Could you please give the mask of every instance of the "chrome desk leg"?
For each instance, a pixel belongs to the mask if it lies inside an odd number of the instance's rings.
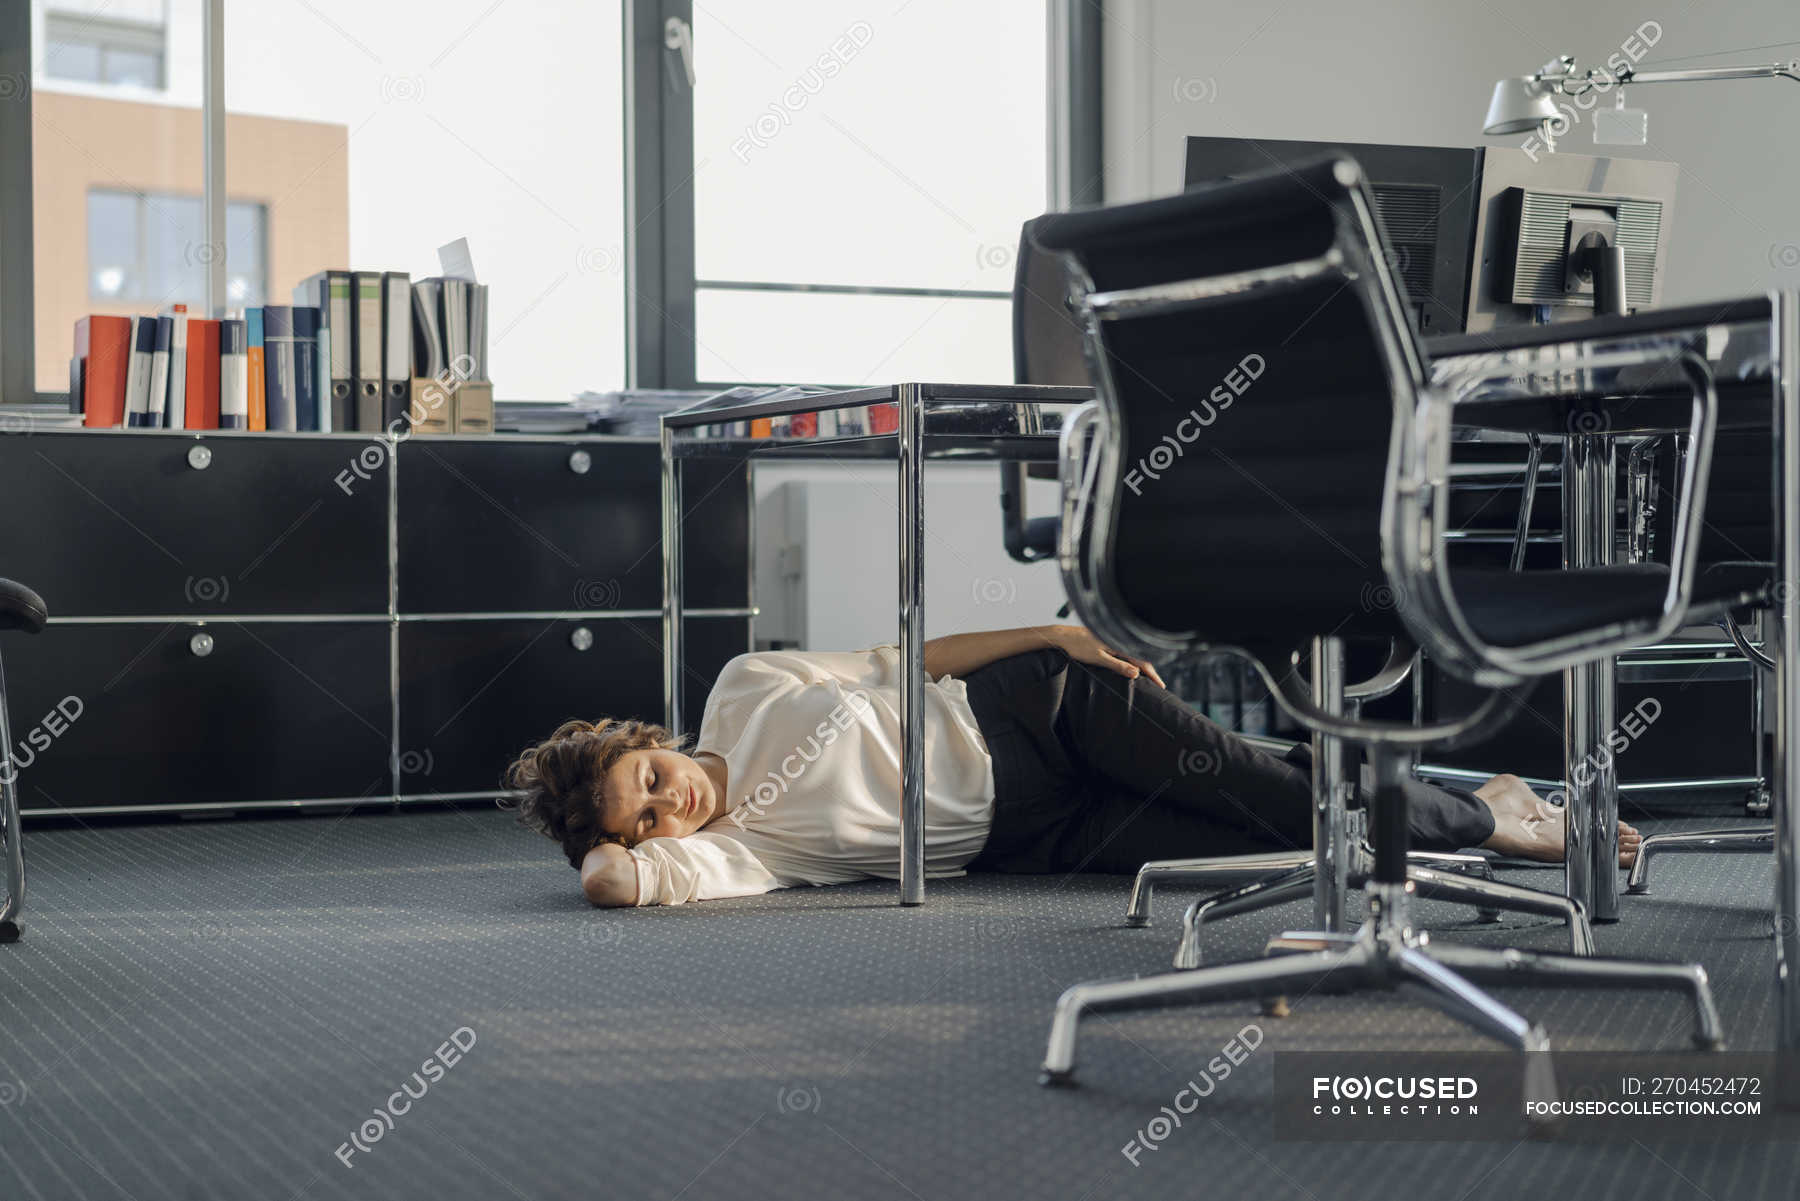
[[[1309,862],[1277,876],[1253,882],[1215,896],[1198,900],[1189,905],[1184,914],[1182,933],[1173,964],[1179,970],[1197,969],[1201,965],[1200,930],[1209,921],[1257,910],[1294,900],[1315,891],[1315,866]]]
[[[1310,849],[1262,854],[1150,861],[1138,870],[1129,901],[1124,925],[1135,928],[1149,925],[1155,885],[1175,883],[1210,885],[1232,885],[1265,878],[1311,864],[1313,857]]]
[[[9,758],[0,763],[0,835],[4,840],[5,867],[4,892],[0,894],[0,943],[16,942],[21,936],[20,916],[24,900],[25,884],[21,822],[16,785],[18,771]],[[12,744],[6,706],[4,675],[0,672],[0,749],[0,756],[9,756]]]
[[[674,456],[672,432],[665,424],[661,429],[661,544],[664,599],[662,614],[664,708],[664,724],[673,735],[683,733],[683,657],[682,634],[683,593],[681,505],[682,501],[681,462]]]
[[[1776,384],[1772,431],[1777,462],[1773,525],[1777,561],[1776,616],[1779,645],[1774,684],[1775,728],[1770,776],[1777,854],[1773,910],[1776,941],[1777,1009],[1777,1050],[1785,1059],[1800,1055],[1800,826],[1794,808],[1800,795],[1800,664],[1800,521],[1794,516],[1800,513],[1800,295],[1785,290],[1774,295],[1772,346]],[[1784,1100],[1795,1101],[1794,1071],[1779,1072],[1789,1083]]]
[[[923,903],[925,850],[924,773],[923,569],[924,513],[922,496],[924,411],[921,386],[903,383],[895,389],[898,412],[897,444],[899,504],[899,706],[902,754],[901,840],[899,873],[901,906],[915,906]]]
[[[1593,987],[1675,991],[1688,995],[1694,1010],[1693,1044],[1703,1050],[1722,1050],[1725,1044],[1723,1028],[1704,967],[1698,965],[1539,953],[1511,948],[1481,948],[1433,942],[1425,952],[1454,972],[1478,981],[1530,985]]]
[[[1065,1084],[1072,1078],[1079,1022],[1087,1013],[1126,1008],[1144,1008],[1238,998],[1256,998],[1289,990],[1305,992],[1340,970],[1350,973],[1365,971],[1372,965],[1369,946],[1357,944],[1308,954],[1251,960],[1194,971],[1180,971],[1136,978],[1078,984],[1067,989],[1057,1001],[1040,1080],[1047,1084]]]
[[[1582,904],[1594,922],[1618,920],[1617,837],[1617,775],[1606,742],[1612,723],[1615,670],[1610,657],[1564,671],[1566,835],[1565,858],[1565,895]],[[1609,435],[1573,434],[1565,439],[1562,487],[1565,569],[1605,566],[1613,561],[1614,446]]]
[[[1349,843],[1347,827],[1347,809],[1350,785],[1346,777],[1342,739],[1313,733],[1313,840],[1316,874],[1313,884],[1315,928],[1337,933],[1345,929],[1345,912],[1349,865]],[[1312,645],[1311,683],[1315,705],[1334,716],[1344,712],[1343,644],[1338,638],[1314,638]]]
[[[1470,904],[1483,911],[1504,910],[1557,917],[1564,921],[1569,931],[1571,954],[1578,956],[1592,956],[1595,948],[1590,924],[1579,903],[1569,898],[1498,881],[1460,876],[1417,865],[1408,865],[1408,879],[1414,883],[1418,896],[1429,899]]]
[[[1628,878],[1628,891],[1634,895],[1649,892],[1649,864],[1657,854],[1676,852],[1767,853],[1775,847],[1775,829],[1772,825],[1753,828],[1730,830],[1706,830],[1668,833],[1649,836],[1643,840]]]

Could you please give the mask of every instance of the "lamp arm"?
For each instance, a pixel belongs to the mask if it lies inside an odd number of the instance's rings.
[[[1680,82],[1758,78],[1788,78],[1800,82],[1800,61],[1793,61],[1754,65],[1644,70],[1626,66],[1615,75],[1590,69],[1577,72],[1573,58],[1565,57],[1531,77],[1566,95],[1581,95],[1607,80],[1617,86],[1640,83]],[[1563,70],[1554,70],[1560,64]]]
[[[1617,81],[1620,85],[1636,83],[1670,82],[1783,77],[1800,81],[1800,62],[1785,62],[1776,64],[1639,71],[1628,67],[1619,73]]]

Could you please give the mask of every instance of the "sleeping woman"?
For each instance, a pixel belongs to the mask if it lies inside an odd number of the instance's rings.
[[[853,653],[778,651],[744,654],[727,663],[708,697],[697,737],[690,748],[658,725],[632,720],[570,721],[521,756],[505,773],[523,822],[560,843],[590,902],[601,906],[668,905],[897,875],[901,781],[898,651],[891,644]],[[1062,625],[946,636],[924,644],[925,837],[927,878],[953,877],[966,871],[1135,873],[1146,860],[1253,853],[1310,846],[1313,815],[1308,746],[1276,758],[1207,720],[1165,689],[1152,664],[1115,652],[1081,626]],[[1472,793],[1407,782],[1412,846],[1436,851],[1475,847],[1552,863],[1563,859],[1563,817],[1514,775],[1498,775]],[[1641,837],[1621,822],[1620,864],[1632,863]]]

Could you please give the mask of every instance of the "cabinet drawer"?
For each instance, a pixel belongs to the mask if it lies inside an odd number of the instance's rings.
[[[0,436],[0,510],[8,514],[0,544],[6,574],[38,590],[55,616],[181,615],[201,618],[257,614],[382,614],[387,610],[387,484],[384,465],[346,491],[334,481],[366,444],[339,438],[141,435],[71,432]],[[198,446],[211,455],[204,470],[190,464],[188,452]]]
[[[410,439],[398,448],[399,494],[398,604],[402,613],[559,612],[573,610],[657,610],[662,606],[660,450],[653,442],[511,441],[499,435],[490,441]],[[691,607],[744,607],[748,606],[748,495],[744,464],[708,462],[689,466],[684,481],[687,604]],[[570,458],[578,452],[587,455],[587,471],[573,471]]]
[[[37,636],[9,636],[0,644],[23,807],[33,810],[103,806],[170,806],[391,795],[388,632],[385,622],[209,623],[52,624]],[[30,732],[54,707],[72,697],[79,715],[30,760]],[[212,640],[209,653],[197,654],[190,640],[202,632]]]
[[[587,620],[458,620],[403,623],[400,633],[401,794],[497,791],[504,768],[526,747],[546,737],[567,719],[610,716],[662,721],[662,663],[659,621],[616,618]],[[726,661],[750,648],[750,630],[747,618],[690,618],[684,623],[687,669],[686,722],[696,730],[710,685]],[[585,651],[576,648],[576,630],[587,630],[592,642]]]

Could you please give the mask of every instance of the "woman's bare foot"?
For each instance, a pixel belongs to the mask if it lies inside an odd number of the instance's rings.
[[[1496,823],[1495,833],[1482,847],[1501,854],[1546,862],[1561,862],[1564,857],[1565,835],[1565,809],[1542,800],[1523,780],[1513,774],[1496,775],[1473,794],[1491,807]],[[1634,863],[1642,837],[1636,829],[1621,820],[1619,826],[1619,866],[1628,868]]]

